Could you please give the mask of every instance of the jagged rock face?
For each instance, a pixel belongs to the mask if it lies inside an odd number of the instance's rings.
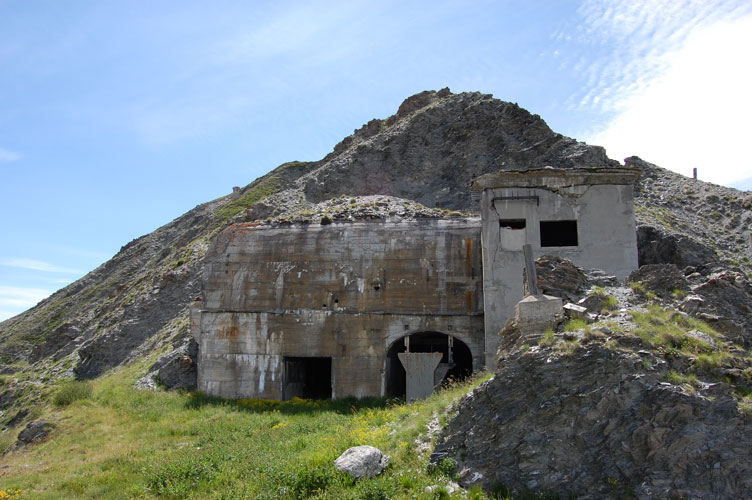
[[[583,270],[574,265],[571,260],[565,259],[558,256],[542,256],[535,260],[538,287],[541,293],[552,296],[561,298],[568,301],[576,302],[588,283],[588,279]]]
[[[684,235],[674,235],[658,227],[643,224],[637,227],[638,261],[640,265],[661,264],[673,264],[681,268],[689,266],[699,269],[705,269],[718,262],[718,257],[714,251]]]
[[[685,292],[689,291],[690,287],[689,283],[675,264],[651,264],[641,266],[639,269],[630,274],[627,281],[641,284],[648,291],[656,293],[658,296],[666,298],[671,296],[676,292]]]
[[[712,274],[703,282],[691,288],[692,293],[703,298],[694,315],[708,322],[731,339],[739,343],[744,343],[748,346],[752,344],[752,283],[740,273],[731,271],[725,271]]]
[[[150,369],[150,373],[165,387],[171,389],[197,390],[197,373],[198,345],[193,338],[190,338],[175,350],[159,359]]]
[[[634,156],[625,159],[625,165],[641,168],[642,178],[635,186],[635,213],[638,229],[639,265],[671,263],[681,268],[691,266],[704,273],[712,272],[715,267],[722,266],[737,271],[744,269],[749,273],[752,265],[752,202],[748,193],[689,178],[661,168]]]
[[[124,361],[150,338],[176,317],[187,315],[186,299],[198,294],[200,290],[200,275],[185,272],[164,274],[150,291],[151,298],[137,305],[133,315],[127,320],[116,323],[99,335],[83,343],[78,352],[80,360],[73,370],[78,379],[92,379],[108,369],[118,365]]]
[[[386,120],[372,121],[336,146],[334,152],[325,158],[318,168],[298,181],[309,202],[317,202],[341,195],[362,195],[383,194],[414,200],[427,206],[463,210],[476,210],[469,189],[472,180],[483,174],[500,170],[524,170],[548,165],[561,168],[620,166],[607,157],[603,148],[582,143],[553,132],[539,116],[534,115],[514,104],[497,100],[490,95],[475,93],[452,94],[446,89],[438,92],[424,92],[406,100],[396,115]]]
[[[480,387],[460,403],[457,413],[438,438],[433,461],[450,455],[457,460],[462,485],[479,484],[488,489],[500,484],[519,492],[526,490],[551,491],[565,497],[571,495],[581,498],[696,498],[709,499],[750,497],[752,487],[749,425],[723,384],[705,394],[690,392],[663,381],[668,370],[666,362],[647,351],[629,352],[611,349],[597,343],[578,348],[571,355],[559,353],[549,348],[519,349],[501,359],[495,378]]]

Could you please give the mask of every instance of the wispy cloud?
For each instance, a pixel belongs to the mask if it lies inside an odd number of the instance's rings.
[[[12,314],[16,314],[22,310],[32,307],[52,293],[50,290],[35,288],[0,286],[0,306],[10,308],[17,309],[17,311],[8,311]]]
[[[0,163],[10,163],[18,160],[22,158],[22,154],[0,147]]]
[[[84,274],[84,271],[77,269],[56,265],[43,261],[25,258],[11,258],[0,261],[0,265],[11,267],[33,270],[53,273],[76,274]]]
[[[585,138],[588,142],[605,146],[610,156],[617,159],[633,155],[689,176],[696,166],[701,179],[727,185],[748,177],[752,167],[748,152],[748,118],[752,113],[752,102],[749,98],[749,90],[752,86],[752,69],[747,63],[748,49],[752,44],[752,12],[748,11],[743,15],[729,16],[713,15],[714,22],[696,21],[692,33],[681,34],[681,43],[673,41],[672,51],[664,56],[665,68],[658,74],[638,82],[632,87],[626,87],[607,96],[618,103],[620,111],[599,130],[594,131]]]
[[[606,112],[619,112],[626,108],[626,98],[645,92],[653,80],[666,74],[670,69],[675,55],[684,45],[690,35],[700,28],[711,26],[719,22],[732,20],[752,10],[747,2],[694,0],[679,2],[672,0],[635,0],[627,2],[616,0],[585,0],[579,8],[576,25],[571,27],[572,42],[595,55],[586,67],[579,67],[587,83],[567,100],[574,109],[591,109]],[[552,38],[557,41],[563,40],[561,31],[557,31]]]
[[[48,280],[49,283],[56,285],[65,285],[69,284],[73,281],[69,279],[51,279],[53,280]]]

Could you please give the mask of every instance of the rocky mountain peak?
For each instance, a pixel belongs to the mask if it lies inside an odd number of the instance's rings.
[[[0,388],[0,427],[12,419],[11,405],[33,406],[38,391],[27,390],[34,380],[76,376],[80,378],[95,377],[113,367],[139,359],[159,349],[188,351],[188,304],[200,291],[202,266],[212,238],[232,222],[286,219],[293,222],[324,219],[452,216],[452,211],[473,212],[477,209],[469,188],[472,179],[490,172],[546,167],[617,167],[621,164],[607,157],[604,149],[557,134],[539,117],[514,104],[480,93],[454,93],[444,89],[422,92],[407,98],[390,118],[371,120],[335,146],[332,152],[317,162],[287,162],[233,194],[201,205],[159,229],[124,246],[114,258],[31,309],[0,324],[0,373],[28,372],[18,383]],[[631,156],[626,163],[641,168],[643,176],[634,191],[641,264],[674,263],[689,277],[695,272],[711,273],[724,266],[738,274],[752,271],[752,195],[684,177]],[[718,310],[717,316],[728,316],[741,325],[748,321],[748,310],[726,312]]]
[[[466,211],[474,209],[469,187],[473,179],[483,174],[503,170],[521,170],[551,166],[558,168],[620,166],[618,162],[607,158],[604,148],[585,144],[553,132],[541,118],[512,103],[501,101],[488,94],[474,93],[451,93],[447,88],[437,91],[424,91],[406,99],[395,114],[383,120],[372,120],[339,143],[314,169],[297,180],[293,190],[303,194],[306,202],[316,203],[342,195],[370,195],[381,194],[414,200],[426,206]],[[284,197],[297,197],[291,190]]]

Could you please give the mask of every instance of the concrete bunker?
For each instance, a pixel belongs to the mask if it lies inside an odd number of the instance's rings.
[[[274,225],[240,224],[229,227],[215,239],[207,259],[202,302],[194,308],[193,330],[199,344],[198,389],[224,398],[358,397],[387,395],[385,364],[390,346],[411,332],[448,332],[468,347],[463,355],[474,371],[483,365],[484,340],[480,219],[474,216],[403,221],[367,221]]]
[[[387,351],[385,366],[385,396],[400,397],[406,395],[406,373],[404,365],[399,358],[399,354],[408,351],[418,353],[440,353],[441,357],[434,373],[433,387],[437,387],[450,380],[461,380],[473,374],[473,357],[469,347],[461,340],[450,335],[438,332],[417,332],[398,339],[391,344]]]
[[[633,201],[633,185],[639,176],[639,169],[627,168],[556,169],[548,167],[523,171],[505,171],[481,176],[474,181],[472,188],[480,193],[483,249],[485,347],[486,365],[491,366],[500,341],[499,333],[507,319],[515,315],[515,306],[523,297],[522,270],[524,266],[523,245],[530,244],[534,258],[544,255],[557,255],[571,260],[578,266],[600,269],[621,279],[637,268],[637,251]]]
[[[582,267],[597,268],[622,279],[638,266],[632,187],[640,172],[631,168],[566,169],[543,168],[524,171],[503,171],[476,178],[472,188],[480,193],[480,217],[459,217],[407,220],[329,221],[325,224],[233,224],[217,236],[207,256],[201,300],[192,307],[191,330],[199,345],[198,389],[223,398],[288,399],[294,397],[326,398],[403,395],[410,392],[404,366],[409,357],[420,368],[423,387],[432,387],[448,376],[458,378],[493,364],[503,326],[515,313],[515,306],[523,297],[523,245],[530,245],[533,256],[559,255]],[[409,337],[412,356],[408,356],[404,338]]]

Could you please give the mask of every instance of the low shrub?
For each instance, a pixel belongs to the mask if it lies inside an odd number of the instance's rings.
[[[91,384],[85,381],[72,381],[64,384],[54,396],[53,403],[57,406],[65,407],[76,401],[90,398],[93,390]]]

